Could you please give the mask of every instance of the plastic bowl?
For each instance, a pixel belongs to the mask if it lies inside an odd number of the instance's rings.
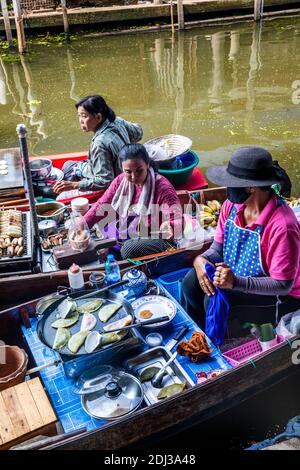
[[[172,183],[174,187],[185,184],[191,175],[193,170],[199,163],[199,156],[193,151],[191,150],[185,154],[184,153],[184,157],[188,157],[192,161],[188,166],[184,167],[184,159],[183,162],[183,168],[172,169],[170,170],[159,168],[158,173],[164,176]]]

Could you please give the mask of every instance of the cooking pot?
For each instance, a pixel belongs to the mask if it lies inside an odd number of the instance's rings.
[[[37,159],[30,160],[29,164],[31,173],[33,179],[39,179],[46,178],[51,174],[52,168],[52,161],[48,159],[44,158],[35,158]]]
[[[55,220],[57,224],[63,223],[64,219],[64,213],[66,209],[66,205],[60,202],[47,202],[45,203],[40,203],[36,204],[37,216],[38,221],[46,220],[47,219],[51,219]],[[51,215],[51,214],[55,214],[56,215]]]

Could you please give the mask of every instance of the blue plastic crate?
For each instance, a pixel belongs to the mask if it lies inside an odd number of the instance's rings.
[[[183,279],[188,272],[189,272],[191,268],[185,268],[180,270],[179,270],[169,273],[162,275],[158,277],[158,281],[162,284],[173,297],[180,303],[181,299],[181,287]]]

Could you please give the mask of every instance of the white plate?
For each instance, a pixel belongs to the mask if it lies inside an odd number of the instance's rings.
[[[176,305],[169,299],[165,297],[157,295],[148,295],[150,296],[145,296],[138,299],[133,302],[132,305],[137,320],[142,322],[147,320],[140,317],[140,312],[144,310],[150,310],[153,314],[150,319],[159,318],[165,316],[169,316],[169,320],[162,322],[154,323],[150,325],[145,325],[144,329],[145,328],[156,328],[167,324],[172,321],[176,314]]]

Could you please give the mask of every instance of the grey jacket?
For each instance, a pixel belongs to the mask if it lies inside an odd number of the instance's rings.
[[[143,131],[140,125],[129,122],[117,116],[114,122],[110,122],[107,118],[95,133],[91,141],[88,158],[88,165],[86,177],[79,182],[79,190],[97,190],[107,188],[114,178],[123,171],[118,157],[120,149],[126,144],[139,142],[143,135]]]

